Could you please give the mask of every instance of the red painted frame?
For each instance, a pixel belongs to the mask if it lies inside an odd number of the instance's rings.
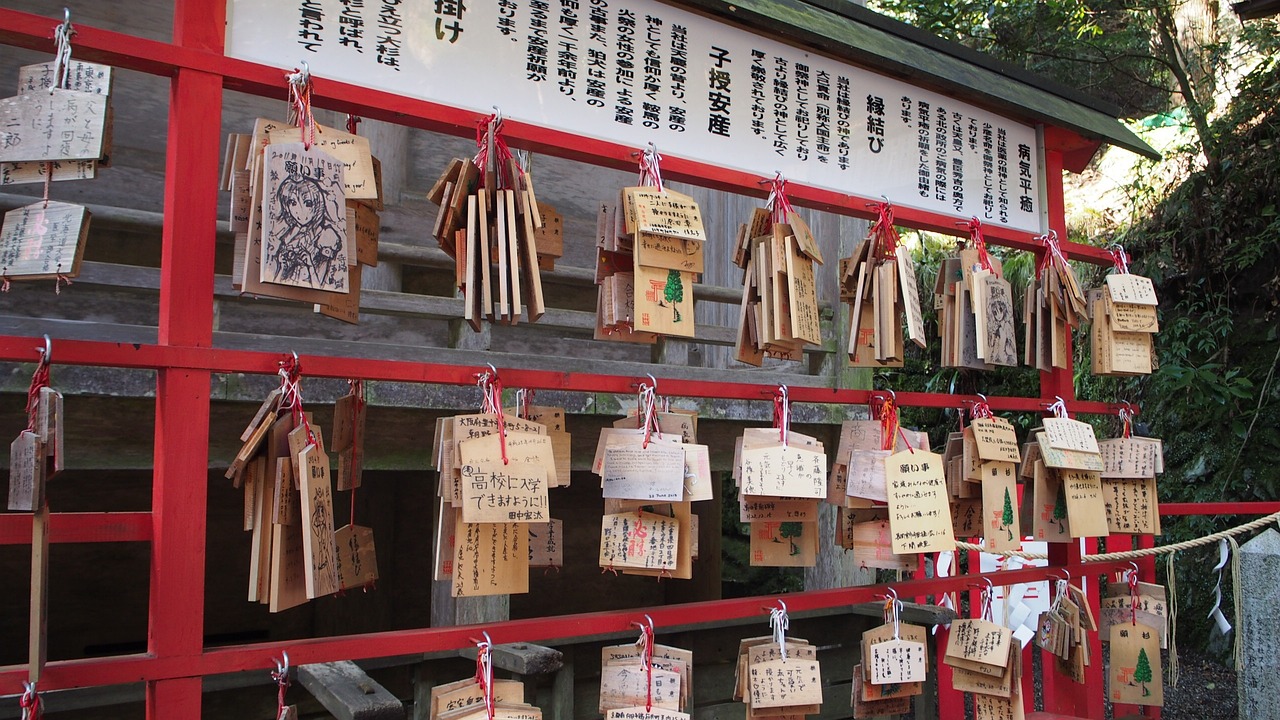
[[[203,648],[203,602],[210,377],[215,372],[275,373],[280,354],[212,348],[213,286],[220,112],[224,88],[283,98],[283,70],[223,57],[226,0],[175,0],[174,41],[165,43],[77,25],[76,57],[171,78],[158,343],[140,346],[88,341],[56,341],[55,363],[157,369],[156,426],[152,512],[146,513],[64,513],[51,516],[52,542],[148,542],[152,543],[148,651],[144,654],[49,663],[40,686],[45,690],[145,681],[147,718],[199,718],[203,675],[274,667],[273,658],[286,649],[295,664],[459,649],[473,644],[477,628],[445,627],[207,649]],[[626,632],[643,611],[662,629],[722,619],[764,616],[759,597],[620,611],[519,620],[487,628],[496,642],[551,641]],[[472,112],[320,78],[313,101],[318,105],[424,129],[468,136],[480,116]],[[305,375],[452,384],[472,384],[477,369],[445,365],[334,357],[304,357]],[[510,121],[505,127],[511,145],[610,167],[633,169],[632,148]],[[503,369],[508,386],[628,394],[636,379],[613,375]],[[668,178],[760,196],[759,176],[669,157],[663,165]],[[1045,700],[1047,709],[1102,718],[1101,662],[1092,664],[1086,691],[1046,675]],[[0,43],[51,52],[53,19],[0,8]],[[1053,567],[991,574],[998,584],[1038,581],[1064,565],[1076,576],[1097,576],[1126,563],[1081,563],[1077,546],[1054,545]],[[662,380],[667,394],[716,398],[760,399],[773,393],[773,385]],[[800,205],[869,218],[872,199],[792,184],[793,199]],[[788,606],[796,613],[872,600],[882,587],[856,587],[787,595]],[[1061,181],[1063,155],[1075,146],[1059,145],[1046,150],[1049,225],[1066,238]],[[1041,398],[1063,397],[1073,412],[1114,413],[1117,405],[1074,400],[1070,370],[1042,373]],[[794,402],[864,404],[871,391],[796,387],[790,393]],[[896,221],[902,226],[959,234],[957,218],[896,207]],[[965,590],[978,575],[897,583],[901,596],[918,596]],[[31,516],[0,515],[0,544],[24,544],[30,541]],[[1044,249],[1031,234],[992,227],[985,229],[991,243],[1034,252]],[[32,361],[32,338],[0,336],[0,361]],[[955,408],[963,399],[948,395],[903,392],[896,397],[901,405]],[[992,398],[989,404],[1000,411],[1040,412],[1047,404],[1040,398]],[[964,717],[962,697],[947,687],[945,665],[939,709],[945,719]],[[1112,261],[1103,249],[1066,242],[1062,248],[1072,258],[1105,265]],[[0,695],[20,692],[25,667],[0,667]],[[1269,512],[1273,504],[1221,504],[1232,513]],[[1204,512],[1205,506],[1178,507],[1169,514]],[[1060,132],[1050,132],[1050,144],[1062,142]],[[1097,584],[1092,583],[1091,602],[1097,607]]]

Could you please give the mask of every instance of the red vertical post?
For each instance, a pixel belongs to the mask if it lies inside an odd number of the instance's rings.
[[[1139,569],[1139,579],[1145,582],[1154,583],[1158,582],[1156,562],[1156,555],[1140,558],[1137,562]],[[1155,544],[1155,535],[1139,535],[1137,544],[1140,549],[1154,548]],[[1148,706],[1143,709],[1145,717],[1158,719],[1162,717],[1161,707]]]
[[[211,372],[164,368],[158,369],[152,506],[153,536],[151,556],[148,651],[156,657],[196,657],[203,651],[203,626],[210,384]],[[205,347],[212,345],[213,285],[222,95],[221,76],[182,69],[171,80],[166,162],[165,211],[162,242],[158,343],[162,345]],[[173,42],[187,47],[222,52],[226,4],[221,0],[176,0]],[[200,718],[202,679],[197,676],[146,682],[146,718]]]
[[[1091,663],[1086,669],[1086,682],[1082,688],[1067,677],[1057,675],[1055,665],[1051,661],[1043,664],[1044,710],[1100,720],[1104,717],[1104,696],[1100,637],[1090,638]],[[1063,159],[1060,151],[1046,148],[1044,161],[1048,222],[1049,228],[1057,233],[1059,238],[1066,240],[1065,201],[1063,187]],[[1073,368],[1069,366],[1041,373],[1041,398],[1047,401],[1060,397],[1067,401],[1074,400]],[[1078,542],[1049,544],[1050,565],[1079,564],[1082,553]],[[1088,578],[1086,589],[1091,606],[1097,611],[1100,602],[1097,578]],[[1068,358],[1072,355],[1071,338],[1069,334],[1066,340]],[[1096,547],[1096,541],[1089,540],[1089,547]]]

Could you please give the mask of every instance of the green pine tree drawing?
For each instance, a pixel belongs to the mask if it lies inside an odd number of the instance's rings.
[[[682,319],[677,305],[683,301],[684,292],[682,280],[680,272],[674,269],[669,271],[664,289],[664,299],[671,304],[674,316],[673,321],[679,323]]]
[[[797,555],[800,551],[793,538],[800,538],[803,532],[803,525],[799,522],[785,522],[780,524],[779,535],[784,538],[787,538],[790,543],[790,555]]]
[[[1060,533],[1066,533],[1063,521],[1067,517],[1067,513],[1065,493],[1065,484],[1059,482],[1054,507],[1052,513],[1052,519],[1057,521]]]
[[[881,693],[882,697],[894,697],[901,691],[901,684],[896,683],[892,683],[882,686]]]
[[[1001,527],[1007,531],[1009,536],[1008,538],[1011,542],[1013,539],[1011,528],[1014,518],[1010,493],[1007,486],[1004,490],[1003,506],[1001,520]]]
[[[1143,690],[1143,697],[1150,696],[1150,691],[1147,685],[1153,679],[1151,666],[1145,648],[1140,648],[1140,652],[1137,661],[1133,676],[1133,680],[1141,685]]]

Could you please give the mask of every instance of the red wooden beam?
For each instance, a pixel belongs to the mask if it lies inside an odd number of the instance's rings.
[[[765,596],[506,621],[492,626],[466,626],[427,628],[346,636],[269,642],[211,649],[193,654],[159,656],[137,655],[52,662],[45,669],[40,688],[50,690],[198,677],[207,675],[274,668],[274,659],[287,650],[293,665],[381,657],[460,649],[473,646],[481,630],[488,630],[495,643],[530,642],[550,643],[628,632],[644,612],[651,616],[659,632],[670,632],[683,626],[732,619],[759,617],[762,628],[767,621],[768,609],[776,604],[775,597]],[[988,576],[994,584],[1009,585],[1043,581],[1058,568],[1027,568],[1016,570],[891,584],[901,597],[967,590],[968,585]],[[780,596],[793,614],[878,600],[889,584],[804,592]],[[0,695],[20,692],[26,666],[0,667]],[[1070,566],[1073,577],[1094,576],[1129,566],[1121,561]]]
[[[60,543],[150,542],[152,538],[152,520],[150,512],[82,512],[78,513],[54,513],[50,515],[50,543]],[[32,517],[29,513],[0,515],[0,545],[30,545],[32,538]]]
[[[54,343],[55,364],[152,369],[172,368],[213,372],[274,374],[285,354],[254,351],[57,339]],[[301,357],[303,376],[460,385],[471,385],[484,367],[357,358],[305,355]],[[541,370],[497,368],[506,386],[584,392],[632,393],[641,377]],[[777,385],[658,378],[663,395],[727,399],[764,400],[772,398]],[[789,398],[798,403],[866,404],[874,394],[883,397],[885,391],[876,391],[819,387],[789,387]],[[975,396],[906,392],[896,394],[896,402],[901,406],[956,408],[980,399]],[[30,362],[36,338],[0,335],[0,360]],[[1041,399],[991,396],[987,400],[994,411],[1043,412],[1047,403]],[[1118,404],[1090,401],[1068,401],[1068,407],[1073,413],[1114,414],[1122,407]]]

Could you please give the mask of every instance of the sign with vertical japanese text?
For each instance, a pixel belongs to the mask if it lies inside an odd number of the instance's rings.
[[[630,146],[654,142],[661,153],[762,175],[779,171],[794,182],[866,197],[886,196],[896,204],[1039,233],[1039,165],[1034,127],[868,70],[778,42],[723,22],[651,0],[228,0],[228,56],[289,69],[304,59],[319,82],[331,79],[479,112],[500,106],[505,118]]]

